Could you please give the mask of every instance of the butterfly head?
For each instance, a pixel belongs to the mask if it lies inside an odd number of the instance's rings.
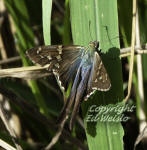
[[[90,49],[93,50],[97,50],[99,47],[99,42],[97,41],[91,41],[89,44]]]

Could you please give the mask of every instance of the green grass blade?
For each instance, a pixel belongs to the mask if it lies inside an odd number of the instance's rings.
[[[138,1],[139,11],[139,18],[140,32],[141,43],[143,44],[147,43],[147,30],[146,26],[147,22],[147,8],[146,1],[144,0],[140,1]],[[143,55],[142,58],[143,56],[143,66],[144,80],[147,81],[147,66],[146,68],[147,64],[147,55]]]
[[[4,2],[6,3],[5,4],[12,17],[17,33],[16,35],[18,39],[18,41],[17,41],[20,48],[18,49],[24,65],[27,66],[28,64],[28,62],[25,57],[25,50],[34,46],[34,35],[31,28],[30,29],[29,18],[26,6],[24,0],[20,1],[14,0],[15,1],[8,0]]]
[[[70,44],[71,40],[70,35],[70,15],[69,4],[69,0],[65,0],[65,9],[64,24],[64,29],[63,40],[63,44],[66,45]]]
[[[51,34],[50,36],[51,32],[50,34],[51,19],[52,4],[52,0],[44,0],[42,1],[43,13],[43,27],[44,41],[46,45],[50,45],[51,41]]]
[[[122,35],[122,39],[124,43],[125,48],[126,47],[130,46],[131,40],[131,36],[132,20],[132,1],[124,0],[122,1],[118,1],[119,18],[120,24],[120,30]],[[128,11],[123,11],[126,10]]]
[[[32,48],[34,45],[34,34],[30,25],[30,17],[28,14],[28,13],[25,1],[23,0],[20,1],[16,0],[10,1],[12,0],[8,0],[6,1],[5,2],[6,6],[12,17],[16,30],[16,34],[18,39],[17,40],[19,48],[19,53],[22,59],[22,61],[24,66],[28,66],[30,64],[28,58],[26,58],[25,53],[25,52],[28,48]],[[48,114],[48,110],[43,98],[43,97],[40,92],[39,88],[36,81],[34,81],[32,80],[28,82],[36,100],[38,107],[39,107],[41,112],[47,115]]]
[[[89,41],[98,40],[100,41],[100,46],[103,53],[107,54],[102,58],[105,66],[109,74],[111,79],[112,87],[110,91],[105,93],[106,92],[96,92],[96,94],[86,102],[83,102],[83,106],[82,106],[84,114],[86,121],[86,113],[91,105],[95,105],[99,106],[103,104],[105,107],[109,104],[114,104],[110,107],[115,107],[114,103],[120,102],[123,98],[122,79],[121,65],[119,57],[119,48],[118,29],[117,6],[117,1],[115,0],[106,1],[100,0],[88,1],[90,0],[71,0],[70,2],[71,18],[72,32],[74,44],[84,45],[88,45]],[[85,121],[86,132],[89,148],[91,150],[99,149],[104,150],[108,149],[111,150],[119,150],[123,149],[123,130],[120,122],[116,123],[116,122],[112,123],[106,122],[92,122],[88,123]],[[115,114],[109,114],[110,116]]]

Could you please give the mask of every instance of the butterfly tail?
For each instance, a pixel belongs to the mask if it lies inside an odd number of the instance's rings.
[[[82,67],[82,74],[81,72],[82,79],[79,84],[78,88],[77,89],[76,97],[73,110],[71,116],[70,124],[69,127],[71,131],[73,127],[73,125],[75,121],[76,116],[79,110],[80,105],[84,96],[85,90],[86,92],[87,84],[89,77],[91,69],[91,68],[89,65],[88,68],[87,66],[85,70],[85,68],[83,69]]]
[[[72,106],[74,102],[76,94],[78,84],[79,84],[80,73],[81,71],[81,67],[79,67],[79,68],[76,75],[73,85],[71,90],[70,95],[65,104],[61,112],[57,121],[58,124],[59,122],[59,124],[63,121],[65,117],[68,118],[68,113],[69,115]]]

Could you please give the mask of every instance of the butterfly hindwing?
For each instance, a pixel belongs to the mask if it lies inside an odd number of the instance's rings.
[[[110,89],[111,85],[109,77],[102,61],[98,53],[96,52],[94,53],[93,64],[91,72],[88,83],[87,94],[85,98],[85,100],[87,100],[89,96],[93,93],[94,93],[95,90],[102,91],[108,91]]]

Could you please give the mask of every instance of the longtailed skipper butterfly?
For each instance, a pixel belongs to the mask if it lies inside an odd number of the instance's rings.
[[[33,48],[27,51],[27,56],[36,64],[43,66],[47,65],[48,67],[48,71],[53,73],[59,82],[62,89],[66,91],[70,83],[72,82],[72,86],[70,94],[64,107],[61,114],[60,120],[66,120],[67,117],[73,106],[70,123],[70,127],[71,129],[76,115],[79,109],[81,101],[84,100],[82,99],[87,100],[91,94],[93,94],[96,90],[103,91],[107,91],[110,89],[111,85],[109,77],[101,59],[99,52],[99,42],[95,41],[94,42],[90,42],[87,47],[72,45],[74,46],[64,46],[60,45],[42,46],[34,48]]]

